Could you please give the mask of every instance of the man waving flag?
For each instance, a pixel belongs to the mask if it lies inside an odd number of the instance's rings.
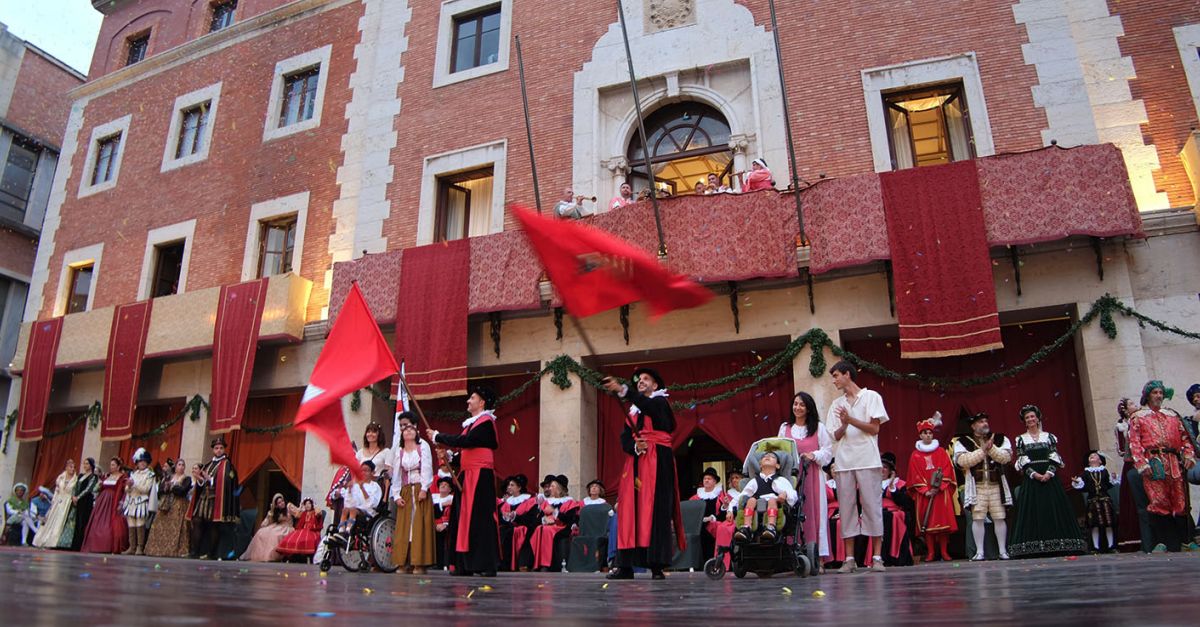
[[[354,283],[319,355],[294,422],[297,429],[315,433],[328,445],[332,463],[347,466],[357,478],[361,472],[345,426],[340,400],[344,396],[393,375],[399,371],[397,363],[362,295],[358,285]]]

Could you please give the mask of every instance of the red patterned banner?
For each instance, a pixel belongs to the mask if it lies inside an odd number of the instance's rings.
[[[101,440],[122,440],[131,437],[136,401],[152,308],[152,299],[140,302],[118,306],[114,312],[106,361],[102,407]]]
[[[240,427],[246,406],[268,286],[268,278],[263,278],[249,282],[221,287],[214,330],[211,397],[210,402],[210,428],[215,433],[223,433]]]
[[[890,258],[879,175],[871,173],[834,179],[822,180],[802,192],[806,231],[811,243],[810,271],[815,274]]]
[[[893,264],[901,358],[941,357],[976,353],[1002,347],[992,273],[975,161],[965,161],[952,164],[908,169],[880,174],[881,187]]]
[[[468,302],[468,286],[471,279],[470,241],[463,239],[404,250],[400,276],[400,287],[396,310],[396,353],[406,364],[407,383],[415,398],[422,399],[465,394],[467,378]]]
[[[19,419],[15,434],[17,440],[40,440],[43,436],[57,353],[62,331],[63,317],[47,320],[37,321],[31,326],[22,381],[19,409]]]

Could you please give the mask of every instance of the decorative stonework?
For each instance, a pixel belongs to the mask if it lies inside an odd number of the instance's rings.
[[[644,0],[644,7],[647,18],[644,31],[648,34],[656,32],[694,24],[696,23],[695,8],[695,0]]]

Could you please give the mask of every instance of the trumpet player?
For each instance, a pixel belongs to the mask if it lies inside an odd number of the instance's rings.
[[[570,187],[565,189],[561,198],[556,204],[554,209],[557,216],[561,218],[572,219],[579,219],[591,215],[591,213],[586,211],[583,206],[584,200],[589,200],[594,203],[595,197],[588,198],[581,195],[576,195]]]

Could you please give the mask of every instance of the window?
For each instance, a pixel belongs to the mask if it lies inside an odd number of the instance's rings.
[[[70,268],[69,276],[70,280],[65,313],[68,314],[86,311],[91,291],[94,271],[94,264],[87,264]]]
[[[19,215],[25,212],[32,189],[41,149],[35,142],[13,136],[2,172],[0,172],[0,206],[13,210]]]
[[[208,122],[208,111],[211,103],[207,102],[180,112],[182,116],[175,158],[177,159],[198,153],[203,146],[205,130]]]
[[[173,105],[171,122],[164,147],[162,172],[206,160],[213,137],[213,127],[216,121],[222,83],[216,83],[176,98]]]
[[[260,222],[259,260],[258,265],[258,278],[291,272],[297,229],[297,215],[288,216]]]
[[[472,236],[487,235],[489,226],[493,192],[494,170],[492,166],[480,169],[438,177],[438,200],[434,236],[436,241],[450,241]]]
[[[453,48],[451,56],[452,72],[458,72],[498,62],[499,58],[501,20],[501,5],[495,5],[480,11],[454,18],[454,35]]]
[[[279,127],[283,127],[313,118],[320,76],[320,67],[314,67],[284,77],[284,90],[279,121]]]
[[[227,1],[215,3],[212,7],[212,18],[210,28],[210,32],[217,32],[233,24],[237,5],[237,0],[227,0]]]
[[[155,267],[150,294],[151,298],[172,295],[178,293],[184,258],[186,241],[182,240],[155,246]]]
[[[97,154],[91,178],[91,185],[95,186],[114,181],[122,134],[118,134],[98,140],[97,149]]]
[[[149,32],[133,37],[128,40],[128,50],[126,62],[126,66],[132,65],[141,61],[145,58],[147,52],[150,36]]]
[[[893,169],[934,165],[974,158],[968,109],[964,98],[961,82],[934,87],[884,94],[884,104],[888,118],[890,151]]]
[[[722,181],[728,181],[734,155],[729,147],[731,130],[724,116],[714,108],[698,102],[686,101],[663,106],[646,117],[645,124],[651,164],[656,188],[674,194],[691,193],[697,181],[707,182],[706,178],[709,173],[716,173]],[[628,148],[627,159],[631,167],[630,182],[637,191],[647,188],[650,176],[646,172],[640,134],[635,132]]]

